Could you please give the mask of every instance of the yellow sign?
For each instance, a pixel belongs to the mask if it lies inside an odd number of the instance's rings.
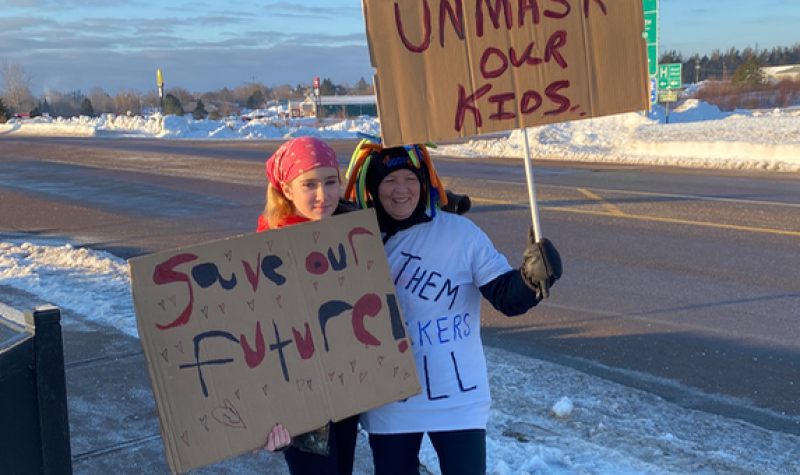
[[[676,102],[677,100],[677,92],[673,91],[663,91],[659,93],[659,102]]]
[[[158,87],[163,87],[164,84],[162,70],[158,69],[160,70],[157,70],[157,81]]]

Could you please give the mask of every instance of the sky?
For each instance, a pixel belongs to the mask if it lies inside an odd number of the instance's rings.
[[[355,84],[362,76],[371,83],[374,71],[369,62],[361,3],[357,0],[325,0],[249,2],[215,2],[178,0],[0,0],[0,59],[18,63],[33,75],[31,91],[37,97],[50,89],[64,93],[80,89],[85,95],[97,86],[114,95],[121,89],[135,89],[143,94],[156,89],[156,70],[163,69],[166,88],[182,87],[194,93],[237,87],[250,82],[258,82],[267,86],[307,84],[317,77]],[[705,54],[730,48],[792,46],[800,42],[797,26],[800,21],[800,2],[792,0],[660,0],[659,51],[678,50],[686,55]]]
[[[653,394],[630,388],[560,365],[486,347],[493,403],[487,434],[487,475],[566,475],[611,474],[618,475],[743,474],[796,475],[800,469],[797,453],[800,437],[757,427],[747,422],[689,409],[666,401]],[[631,162],[665,166],[760,169],[768,173],[800,173],[800,109],[757,113],[742,111],[722,113],[715,107],[689,100],[684,108],[672,112],[669,126],[665,123],[664,110],[657,107],[651,117],[635,113],[527,129],[536,158],[546,158],[552,152],[571,160]],[[111,254],[79,247],[79,243],[61,242],[15,233],[0,233],[0,282],[61,307],[63,328],[79,328],[88,320],[114,328],[130,336],[138,337],[130,289],[130,277],[126,261]],[[81,135],[101,140],[105,137],[146,137],[245,140],[313,135],[329,140],[355,137],[358,132],[375,134],[380,124],[374,117],[342,122],[318,129],[298,123],[276,125],[278,110],[256,112],[269,118],[234,124],[169,116],[166,120],[131,118],[47,121],[43,119],[0,125],[0,132],[46,135]],[[474,140],[464,145],[443,147],[437,153],[470,156],[523,156],[519,132],[500,138]],[[440,475],[434,450],[426,438],[419,458],[434,475]],[[20,322],[23,316],[0,304],[0,315]],[[365,435],[361,433],[358,441],[360,453],[370,453]],[[359,469],[355,475],[368,475]]]

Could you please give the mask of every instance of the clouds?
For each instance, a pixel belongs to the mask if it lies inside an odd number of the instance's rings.
[[[266,12],[273,15],[285,17],[306,18],[315,17],[329,19],[327,18],[343,16],[346,17],[361,16],[361,11],[360,2],[347,2],[343,4],[339,4],[323,3],[315,5],[310,5],[306,3],[276,2],[264,4],[263,8]]]
[[[58,55],[41,53],[29,56],[25,69],[34,74],[32,86],[35,95],[47,89],[67,92],[79,89],[85,93],[95,87],[100,87],[111,93],[116,93],[120,88],[137,90],[144,93],[156,89],[156,70],[163,69],[166,87],[182,87],[190,91],[207,91],[238,87],[255,75],[258,82],[270,85],[309,83],[316,77],[330,77],[337,82],[346,81],[353,84],[361,77],[371,78],[375,71],[370,67],[367,46],[352,45],[331,47],[286,44],[265,48],[233,48],[223,51],[218,48],[164,49],[149,49],[127,54],[105,51],[88,54],[69,49]]]
[[[0,40],[7,38],[12,38],[20,35],[32,30],[37,30],[41,29],[44,23],[54,24],[55,23],[33,17],[26,17],[22,16],[18,17],[10,17],[4,16],[0,18]],[[0,54],[5,50],[10,49],[0,41]]]
[[[30,9],[39,11],[44,10],[54,10],[96,8],[108,7],[113,8],[119,5],[118,0],[0,0],[0,8],[11,8]],[[140,6],[147,5],[148,2],[140,0],[129,0],[125,3],[130,6]]]
[[[255,76],[265,85],[296,84],[317,76],[354,83],[361,77],[370,77],[375,73],[369,64],[361,5],[358,0],[252,1],[225,2],[194,0],[0,0],[0,58],[18,62],[35,75],[33,93],[39,95],[46,83],[64,92],[75,89],[88,90],[97,86],[113,92],[121,88],[150,91],[155,69],[174,68],[171,85],[199,91],[239,86],[244,78]],[[769,39],[781,35],[793,35],[794,40],[781,45],[790,46],[796,41],[795,26],[785,23],[800,16],[799,7],[768,0],[754,12],[752,1],[739,0],[698,2],[694,0],[662,0],[659,36],[660,50],[677,49],[688,54],[750,44],[769,47],[782,41]],[[742,16],[765,26],[754,27],[743,22]]]
[[[197,49],[208,50],[220,50],[215,54],[228,53],[232,49],[248,50],[286,45],[307,46],[325,46],[366,45],[366,37],[363,32],[336,34],[325,32],[306,33],[254,28],[225,28],[209,34],[187,32],[168,20],[128,21],[110,23],[107,19],[97,18],[80,22],[59,24],[38,30],[32,28],[28,22],[23,22],[16,27],[0,34],[0,57],[20,55],[26,57],[68,53],[81,54],[102,54],[111,52],[137,54],[151,49],[185,51]],[[222,62],[226,57],[220,56]]]
[[[244,78],[255,76],[266,85],[307,82],[316,76],[330,77],[335,81],[353,82],[373,74],[368,57],[360,3],[311,0],[305,2],[235,3],[225,10],[216,2],[169,0],[0,0],[3,15],[0,19],[0,57],[17,62],[34,74],[33,92],[38,95],[45,89],[86,91],[98,86],[112,92],[121,88],[145,91],[153,89],[155,69],[171,70],[171,85],[199,91],[239,86]]]

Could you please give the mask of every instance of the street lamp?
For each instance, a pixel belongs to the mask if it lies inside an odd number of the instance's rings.
[[[696,64],[695,68],[696,74],[695,83],[698,83],[699,75],[700,64],[699,63],[700,61],[698,57],[696,60]]]

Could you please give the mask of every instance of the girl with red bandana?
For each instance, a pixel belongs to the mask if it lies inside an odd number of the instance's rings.
[[[347,210],[339,205],[340,183],[338,164],[335,152],[323,141],[309,136],[291,140],[282,145],[266,162],[266,171],[269,182],[267,189],[267,202],[264,212],[259,218],[257,232],[305,222],[319,220]],[[279,424],[273,427],[268,435],[264,449],[271,452],[283,451],[291,475],[347,475],[352,474],[359,416],[357,415],[335,423],[329,423],[320,429],[293,437]]]

